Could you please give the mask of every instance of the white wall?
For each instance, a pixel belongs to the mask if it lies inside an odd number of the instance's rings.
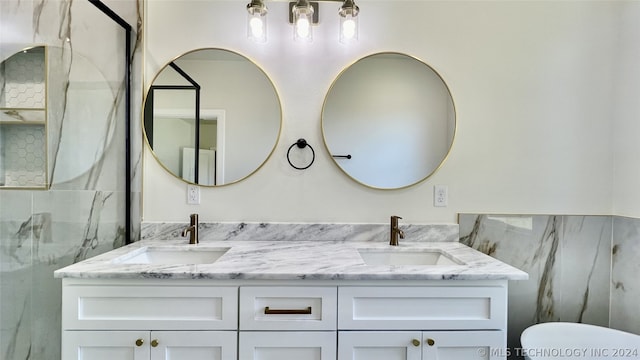
[[[640,2],[629,2],[625,10],[621,11],[619,19],[620,29],[617,44],[620,61],[615,78],[618,85],[615,94],[613,125],[613,155],[614,161],[613,180],[613,214],[640,218],[640,84],[640,21],[638,21],[640,12]]]
[[[184,221],[190,212],[198,212],[202,221],[386,222],[391,214],[401,215],[407,223],[454,222],[459,212],[586,214],[610,214],[614,209],[612,198],[621,212],[640,215],[640,205],[626,204],[622,199],[639,197],[633,185],[618,178],[630,178],[637,185],[640,172],[632,159],[616,161],[616,190],[614,199],[613,158],[627,147],[637,156],[640,150],[634,139],[638,134],[636,97],[637,81],[617,86],[627,74],[619,67],[638,68],[628,58],[638,54],[638,32],[619,37],[620,29],[633,30],[640,17],[638,6],[627,2],[453,1],[361,1],[360,40],[355,46],[342,46],[338,41],[337,3],[321,2],[321,23],[315,30],[313,44],[294,44],[286,12],[287,2],[269,2],[269,41],[261,46],[247,40],[245,4],[237,1],[147,1],[146,21],[145,78],[147,85],[162,65],[184,52],[201,47],[221,47],[236,51],[256,61],[274,81],[283,105],[284,125],[280,141],[271,159],[251,178],[227,187],[201,190],[202,205],[186,206],[186,185],[166,173],[146,149],[144,160],[144,221]],[[452,151],[445,165],[432,178],[409,189],[390,191],[371,190],[355,183],[339,171],[324,148],[319,124],[323,99],[335,75],[359,58],[378,51],[400,51],[420,58],[440,73],[452,92],[458,114],[458,130]],[[286,149],[301,136],[316,148],[317,160],[307,171],[296,171],[286,163]],[[433,208],[433,184],[449,185],[449,207]],[[623,144],[612,138],[624,135]],[[616,122],[614,116],[625,117]],[[621,13],[627,21],[620,22]]]

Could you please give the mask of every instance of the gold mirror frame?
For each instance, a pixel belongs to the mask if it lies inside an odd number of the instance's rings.
[[[425,62],[413,56],[407,54],[396,52],[378,52],[360,58],[344,68],[336,77],[332,83],[325,97],[322,109],[321,122],[321,130],[326,151],[336,165],[343,173],[356,182],[369,188],[381,190],[391,190],[408,188],[424,181],[429,178],[441,168],[450,154],[454,144],[457,131],[457,116],[455,104],[450,89],[440,74],[432,67]],[[450,135],[447,139],[448,144],[445,151],[443,151],[437,165],[425,170],[425,175],[421,176],[415,180],[398,186],[387,186],[373,185],[371,180],[359,178],[340,165],[340,161],[350,161],[352,158],[350,153],[333,153],[333,151],[342,151],[342,149],[331,149],[327,131],[327,109],[328,103],[337,84],[346,72],[354,69],[354,66],[372,58],[378,56],[385,56],[389,57],[393,56],[404,57],[408,60],[414,61],[424,66],[425,70],[432,72],[435,76],[442,84],[442,89],[448,96],[448,100],[451,112],[451,117],[445,121],[452,121]],[[362,136],[367,136],[363,132]],[[367,75],[373,75],[371,72]]]
[[[261,169],[273,155],[281,137],[283,121],[282,101],[273,81],[264,70],[264,69],[251,59],[242,54],[232,50],[221,48],[207,47],[194,49],[181,54],[169,61],[163,66],[162,66],[146,89],[142,105],[141,116],[142,128],[146,145],[157,162],[167,173],[180,180],[186,183],[210,188],[221,187],[238,183],[250,177]],[[277,109],[279,113],[278,127],[276,135],[272,146],[260,164],[254,169],[243,176],[231,181],[213,185],[203,184],[196,184],[195,181],[190,181],[177,174],[167,167],[160,159],[153,148],[150,143],[145,124],[145,111],[149,94],[151,88],[162,72],[174,62],[187,55],[198,52],[199,51],[218,51],[228,53],[243,59],[248,63],[253,64],[269,83],[277,102]],[[243,96],[240,92],[237,96]],[[251,147],[251,144],[246,145]]]

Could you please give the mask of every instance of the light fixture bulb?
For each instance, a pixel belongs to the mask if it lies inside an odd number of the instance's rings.
[[[301,18],[296,22],[295,26],[297,37],[302,38],[308,38],[310,34],[311,30],[310,29],[310,24],[307,18]]]
[[[294,28],[294,40],[298,41],[302,41],[311,42],[313,38],[312,29],[313,18],[314,10],[310,3],[306,0],[299,0],[292,8]]]
[[[347,43],[358,40],[358,21],[359,7],[355,4],[353,0],[345,0],[339,11],[340,19],[340,42]]]
[[[268,11],[262,0],[252,0],[247,6],[248,19],[247,24],[247,35],[249,39],[256,42],[263,43],[267,41],[266,16]]]
[[[347,19],[343,22],[342,31],[342,35],[345,40],[349,40],[353,39],[356,35],[356,24],[354,20],[352,19]]]
[[[251,33],[252,38],[260,38],[264,37],[264,22],[261,18],[257,17],[253,17],[249,22],[250,29]]]

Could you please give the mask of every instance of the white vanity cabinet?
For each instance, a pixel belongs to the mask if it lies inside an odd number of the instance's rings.
[[[169,280],[90,280],[64,278],[63,283],[63,360],[161,359],[220,360],[443,360],[505,359],[499,353],[506,345],[507,281],[449,281],[441,280],[419,281],[309,281],[303,280],[259,281]]]

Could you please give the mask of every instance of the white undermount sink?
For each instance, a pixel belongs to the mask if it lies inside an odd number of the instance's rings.
[[[230,249],[228,248],[174,248],[152,247],[147,247],[142,249],[132,251],[128,254],[116,258],[111,262],[121,264],[147,264],[174,265],[185,264],[183,265],[200,264],[210,264],[216,261]]]
[[[410,252],[406,251],[398,251],[394,249],[357,249],[360,255],[366,265],[400,265],[439,266],[464,265],[464,263],[453,258],[438,250],[414,250]]]

